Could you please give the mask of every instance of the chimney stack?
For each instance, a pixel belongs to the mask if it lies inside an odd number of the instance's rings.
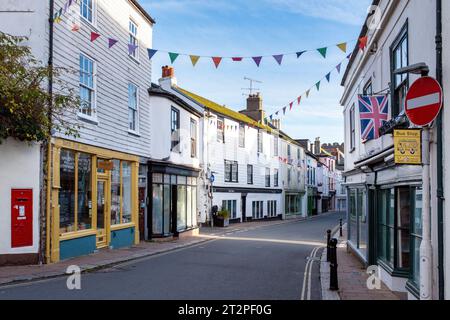
[[[251,94],[247,99],[247,108],[244,110],[239,112],[241,113],[248,116],[249,117],[256,121],[260,121],[263,122],[265,117],[265,114],[263,108],[263,101],[261,96],[259,92],[255,94]]]
[[[177,80],[175,76],[175,72],[173,67],[171,66],[163,66],[162,69],[162,77],[159,81],[160,86],[164,89],[168,90],[172,87],[176,87],[177,85]]]
[[[314,144],[315,145],[315,149],[314,151],[316,155],[322,154],[321,153],[321,146],[320,137],[317,137]]]

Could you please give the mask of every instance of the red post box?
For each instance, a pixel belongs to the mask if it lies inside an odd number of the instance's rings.
[[[33,245],[33,191],[30,189],[12,189],[11,196],[11,236],[12,248],[31,246]]]

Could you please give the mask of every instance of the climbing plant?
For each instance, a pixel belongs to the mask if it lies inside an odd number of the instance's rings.
[[[76,113],[80,104],[80,100],[74,88],[69,86],[67,81],[60,80],[64,77],[69,80],[68,74],[75,72],[61,68],[54,68],[44,65],[33,56],[30,47],[26,46],[27,38],[11,36],[0,32],[0,143],[9,137],[24,141],[44,141],[53,133],[57,131],[70,136],[78,136],[79,125],[76,120]],[[51,79],[54,89],[53,95],[49,93],[48,86]]]

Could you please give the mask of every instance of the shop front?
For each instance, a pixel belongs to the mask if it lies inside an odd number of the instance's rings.
[[[285,200],[286,216],[297,216],[302,215],[302,210],[303,206],[302,205],[302,201],[303,195],[300,193],[289,193],[287,192],[285,196]]]
[[[60,139],[52,140],[49,187],[51,191],[48,195],[49,199],[47,226],[47,230],[51,230],[51,236],[47,238],[47,249],[51,262],[55,262],[78,256],[90,254],[100,249],[107,248],[112,249],[131,246],[139,242],[138,213],[138,183],[139,157],[83,144]]]
[[[198,230],[198,225],[197,220],[198,210],[197,206],[199,169],[175,165],[162,162],[149,162],[149,188],[150,208],[148,212],[147,224],[148,232],[148,239],[177,236],[181,233],[190,233],[195,234]]]

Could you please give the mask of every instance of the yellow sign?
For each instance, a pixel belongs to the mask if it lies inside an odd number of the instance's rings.
[[[420,165],[422,164],[422,155],[421,134],[421,130],[398,130],[394,130],[395,164]]]

